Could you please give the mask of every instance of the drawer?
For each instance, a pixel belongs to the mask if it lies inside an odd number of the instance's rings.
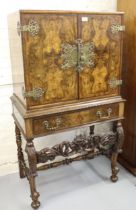
[[[110,104],[106,105],[102,105],[74,111],[55,114],[34,119],[33,122],[33,131],[34,135],[40,135],[48,133],[53,133],[53,132],[74,127],[76,127],[92,123],[98,122],[105,121],[117,118],[123,118],[124,108],[124,103],[122,102],[118,103]]]

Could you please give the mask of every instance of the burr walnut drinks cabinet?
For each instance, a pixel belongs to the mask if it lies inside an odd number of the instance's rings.
[[[38,199],[39,195],[36,188],[35,179],[38,170],[47,169],[66,164],[83,159],[90,159],[100,154],[105,154],[111,156],[111,166],[112,172],[111,179],[113,182],[118,180],[117,173],[118,173],[117,160],[118,155],[121,151],[123,140],[123,131],[121,123],[124,112],[124,99],[120,97],[121,73],[122,40],[124,28],[123,21],[123,13],[97,13],[83,12],[61,11],[32,11],[24,10],[9,16],[9,35],[10,42],[14,92],[11,98],[13,109],[13,116],[15,123],[16,141],[17,143],[20,178],[26,177],[29,181],[33,208],[37,208],[41,205]],[[79,135],[72,141],[65,141],[50,148],[46,148],[36,151],[34,138],[86,126],[91,127],[89,136]],[[113,133],[100,136],[94,134],[94,125],[98,123],[107,122],[113,121]],[[27,153],[29,166],[25,163],[22,146],[21,135],[22,133],[26,140],[25,152]],[[56,156],[62,156],[63,160],[55,162]]]

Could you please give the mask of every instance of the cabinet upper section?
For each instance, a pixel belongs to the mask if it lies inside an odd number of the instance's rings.
[[[23,67],[24,71],[22,74],[24,78],[24,83],[20,84],[20,92],[25,99],[28,108],[32,107],[60,102],[94,99],[119,95],[119,87],[122,83],[121,76],[121,62],[122,40],[122,32],[125,28],[123,24],[123,13],[99,13],[77,12],[37,11],[20,11],[19,20],[16,22],[17,32],[21,42],[22,47]],[[14,89],[19,98],[21,98],[18,94],[16,84],[14,84],[15,88]]]

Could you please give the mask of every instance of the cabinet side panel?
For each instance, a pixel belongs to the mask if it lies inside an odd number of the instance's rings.
[[[125,162],[124,164],[123,162],[124,166],[130,169],[131,165],[133,167],[132,171],[135,175],[136,167],[136,57],[136,11],[135,0],[129,0],[131,1],[123,0],[118,0],[118,10],[123,11],[125,12],[124,19],[126,30],[124,37],[123,56],[123,72],[124,84],[122,90],[123,97],[127,100],[125,108],[125,119],[124,124],[125,138],[122,157],[124,160],[128,162],[128,167]]]
[[[22,93],[22,89],[24,86],[24,75],[23,64],[22,47],[21,36],[18,35],[17,30],[17,23],[19,22],[20,18],[19,12],[12,14],[8,16],[8,22],[9,40],[10,50],[11,64],[12,70],[13,88],[14,94],[19,98],[24,105],[25,105],[25,101],[23,96]]]

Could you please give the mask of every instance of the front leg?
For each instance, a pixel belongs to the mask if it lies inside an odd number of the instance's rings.
[[[122,148],[124,139],[124,133],[121,121],[118,121],[116,127],[117,136],[117,140],[113,148],[113,149],[111,157],[111,166],[112,172],[111,179],[114,183],[115,182],[118,180],[118,176],[117,175],[119,171],[119,169],[117,165],[117,162],[118,154],[122,152]],[[115,129],[115,125],[114,123],[114,127]]]
[[[29,168],[28,179],[30,186],[31,195],[32,201],[31,206],[35,209],[36,209],[40,206],[40,202],[38,200],[39,195],[40,195],[37,191],[36,189],[35,178],[37,175],[37,160],[35,148],[32,140],[34,139],[27,139],[26,150],[26,152],[28,156]]]
[[[90,136],[94,134],[94,130],[95,126],[93,125],[92,125],[89,127],[90,131]]]
[[[35,177],[31,175],[29,176],[29,180],[31,195],[32,203],[31,204],[32,208],[36,209],[39,208],[40,204],[39,200],[38,202],[38,197],[40,196],[39,192],[36,191],[36,188]]]
[[[26,165],[25,167],[25,162],[23,153],[22,148],[22,143],[21,134],[20,130],[16,124],[15,122],[15,130],[16,138],[17,150],[18,160],[19,170],[20,178],[24,178],[26,176],[25,169]]]

